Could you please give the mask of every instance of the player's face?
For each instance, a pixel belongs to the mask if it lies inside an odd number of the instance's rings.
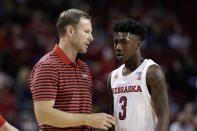
[[[119,61],[124,63],[131,59],[136,53],[138,48],[139,48],[140,44],[138,37],[135,35],[133,35],[127,32],[117,32],[119,33],[115,33],[114,38],[114,48],[115,54],[118,60]]]
[[[87,49],[91,41],[93,41],[92,30],[92,26],[90,20],[83,17],[81,17],[79,22],[76,26],[74,30],[75,30],[72,38],[73,43],[72,41],[74,47],[78,53],[86,53],[87,51]]]

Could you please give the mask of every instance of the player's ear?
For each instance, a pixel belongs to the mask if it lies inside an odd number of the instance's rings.
[[[138,50],[141,46],[141,42],[140,38],[137,37],[136,40],[137,48]]]
[[[138,47],[141,47],[141,41],[139,40],[137,44],[138,44]]]

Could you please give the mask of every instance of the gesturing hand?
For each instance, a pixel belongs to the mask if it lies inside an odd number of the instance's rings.
[[[112,125],[116,125],[116,123],[115,118],[111,115],[104,113],[93,113],[95,114],[90,114],[87,120],[87,125],[95,128],[99,128],[105,130],[109,130],[107,129],[112,127]]]

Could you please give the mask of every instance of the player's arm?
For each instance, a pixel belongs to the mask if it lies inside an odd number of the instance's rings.
[[[55,109],[54,107],[53,109],[54,104],[54,100],[48,100],[44,101],[42,100],[40,101],[35,101],[34,104],[35,112],[38,123],[42,124],[46,124],[52,126],[62,128],[79,126],[84,125],[90,126],[96,128],[105,129],[103,130],[108,130],[108,128],[111,128],[115,123],[115,122],[114,118],[110,115],[104,113],[86,114],[74,113],[70,113]]]
[[[109,110],[111,115],[113,115],[113,97],[111,85],[111,72],[108,77],[107,83],[108,97],[109,95],[110,105]]]
[[[0,115],[0,131],[20,131],[17,129],[9,123]]]
[[[111,74],[113,73],[110,73],[108,77],[107,84],[108,95],[110,102],[110,103],[109,107],[110,105],[109,110],[110,114],[113,115],[114,108],[113,110],[114,107],[113,96],[111,85]],[[113,131],[115,130],[115,129],[114,125],[113,127],[108,130]]]
[[[156,65],[151,65],[147,71],[146,78],[147,86],[151,87],[150,88],[151,94],[151,98],[153,102],[153,106],[155,110],[156,114],[158,118],[158,122],[155,131],[166,131],[168,130],[169,120],[169,112],[168,101],[167,86],[164,74],[160,67]]]

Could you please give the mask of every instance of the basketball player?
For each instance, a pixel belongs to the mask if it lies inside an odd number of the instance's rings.
[[[114,48],[115,54],[118,60],[123,63],[122,65],[111,73],[108,79],[108,87],[111,91],[111,95],[113,100],[111,103],[113,109],[113,113],[117,123],[116,128],[115,126],[116,131],[167,131],[169,122],[169,116],[168,101],[167,88],[164,74],[161,69],[160,66],[150,59],[144,59],[140,53],[140,49],[142,42],[145,38],[147,33],[146,27],[142,24],[132,19],[126,19],[122,20],[116,21],[113,27],[114,35]]]

